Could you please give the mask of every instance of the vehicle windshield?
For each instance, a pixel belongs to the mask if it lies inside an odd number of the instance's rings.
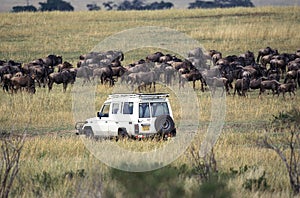
[[[167,102],[154,102],[150,103],[140,103],[139,106],[139,118],[150,118],[150,114],[151,116],[152,117],[157,117],[161,115],[169,115],[169,111],[168,107]]]
[[[100,113],[101,113],[101,117],[109,117],[109,115],[110,103],[105,103],[107,104],[104,104]]]

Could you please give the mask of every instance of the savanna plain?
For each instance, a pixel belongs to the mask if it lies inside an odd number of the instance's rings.
[[[55,85],[50,93],[47,88],[37,88],[35,94],[22,93],[10,94],[0,91],[0,127],[4,134],[10,131],[21,134],[26,130],[26,137],[19,164],[19,172],[10,191],[10,197],[130,197],[140,195],[152,197],[152,191],[157,190],[156,196],[171,197],[196,197],[195,189],[201,189],[201,183],[193,173],[195,162],[194,149],[199,149],[211,119],[211,95],[209,91],[201,92],[198,83],[195,92],[198,98],[195,102],[199,107],[199,129],[192,143],[185,152],[168,167],[151,172],[141,173],[122,173],[107,166],[90,153],[81,137],[75,135],[73,109],[73,100],[86,100],[81,97],[74,98],[72,86],[68,86],[66,93],[62,92],[62,85]],[[95,46],[106,38],[124,30],[146,26],[166,27],[183,33],[200,43],[207,50],[214,49],[222,52],[224,56],[244,53],[248,50],[253,51],[256,57],[259,49],[269,46],[277,49],[281,53],[293,53],[300,48],[300,7],[261,7],[257,8],[245,8],[196,10],[133,11],[63,12],[29,13],[0,13],[0,59],[13,60],[24,63],[52,54],[62,55],[64,61],[68,61],[75,65],[79,59],[79,55],[90,52]],[[291,97],[287,93],[285,98],[264,94],[260,98],[257,90],[248,93],[248,98],[230,95],[221,98],[226,105],[223,129],[213,149],[219,174],[230,175],[225,179],[223,190],[218,193],[219,188],[215,187],[215,197],[229,196],[236,197],[293,197],[286,168],[279,156],[272,150],[261,146],[260,142],[267,135],[279,144],[290,137],[289,128],[282,128],[280,135],[274,135],[273,121],[279,114],[299,107],[299,90],[295,91],[297,96]],[[114,143],[126,148],[141,151],[154,149],[158,146],[164,146],[168,141],[147,140],[143,141],[125,140]],[[148,48],[135,50],[125,53],[124,65],[134,62],[157,50]],[[113,87],[98,85],[96,91],[95,114],[108,95],[114,91]],[[157,87],[157,92],[171,92],[175,121],[180,119],[180,105],[173,91],[161,85]],[[175,179],[167,180],[173,176],[167,169],[173,170],[174,166],[178,170],[190,170],[190,176],[184,177],[176,173]],[[130,187],[126,184],[132,183],[141,194],[129,194]],[[125,43],[120,43],[117,50],[121,50]],[[172,189],[180,189],[176,194]]]

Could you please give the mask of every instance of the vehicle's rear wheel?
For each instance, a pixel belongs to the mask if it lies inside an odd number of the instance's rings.
[[[85,128],[84,131],[87,138],[93,138],[94,136],[94,134],[91,128]]]
[[[175,129],[175,124],[171,116],[169,115],[160,115],[162,116],[158,116],[155,121],[155,128],[157,132],[162,134],[162,135],[170,133]]]
[[[120,129],[118,132],[118,139],[128,139],[129,137],[127,132],[126,129]]]

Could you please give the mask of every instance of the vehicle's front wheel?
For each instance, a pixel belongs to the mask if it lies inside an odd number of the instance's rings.
[[[94,136],[94,134],[91,128],[85,128],[84,131],[87,138],[93,138]]]

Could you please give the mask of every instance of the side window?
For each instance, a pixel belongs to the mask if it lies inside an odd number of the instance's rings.
[[[117,114],[119,110],[119,103],[113,103],[112,106],[112,114]]]
[[[102,117],[109,117],[109,115],[110,103],[106,103],[108,104],[104,104],[102,108],[101,113]]]
[[[123,114],[133,114],[133,102],[124,102],[123,107]]]
[[[149,118],[150,116],[150,114],[149,103],[140,103],[139,106],[139,118]]]
[[[169,115],[169,111],[168,106],[166,102],[157,102],[153,103],[150,103],[151,107],[152,117],[157,117],[161,115]]]

